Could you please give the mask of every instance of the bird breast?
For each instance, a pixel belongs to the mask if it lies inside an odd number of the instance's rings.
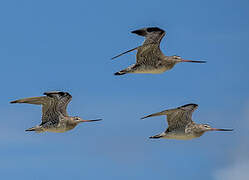
[[[170,139],[186,140],[189,140],[197,137],[199,136],[196,136],[193,132],[193,131],[186,132],[186,130],[184,129],[178,129],[178,130],[167,132],[166,132],[164,137],[161,138]]]
[[[184,134],[186,133],[178,134],[170,133],[168,134],[167,134],[163,137],[161,138],[168,139],[185,140],[190,140],[197,137],[192,134]]]

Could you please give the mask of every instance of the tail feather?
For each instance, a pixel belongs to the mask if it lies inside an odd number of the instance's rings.
[[[36,126],[25,130],[26,131],[35,131],[37,133],[44,132],[43,128],[40,126]]]
[[[35,131],[35,130],[34,126],[33,128],[26,129],[25,131]]]
[[[151,139],[157,139],[163,137],[161,134],[159,134],[154,136],[148,137]]]
[[[134,64],[130,66],[125,69],[122,70],[118,72],[114,73],[114,75],[123,75],[129,73],[134,73],[134,71],[138,70],[136,69],[140,67],[140,65],[136,64]]]
[[[115,75],[123,75],[127,73],[125,70],[120,71],[113,74]]]

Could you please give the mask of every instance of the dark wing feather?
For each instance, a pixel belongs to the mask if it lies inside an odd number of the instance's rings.
[[[63,115],[64,116],[68,116],[67,109],[67,107],[72,98],[72,96],[68,93],[67,92],[62,96],[60,97],[60,101],[58,103],[58,109]]]
[[[141,36],[145,37],[145,41],[144,41],[143,45],[152,44],[158,44],[158,47],[162,39],[165,35],[165,31],[157,27],[147,27],[149,28],[144,28],[137,30],[131,32]]]
[[[67,105],[68,105],[72,98],[72,96],[67,92],[57,91],[54,91],[50,92],[45,92],[44,94],[48,96],[49,97],[56,99],[56,107],[57,111],[58,111],[64,116],[68,116],[67,110],[65,109],[67,109]]]
[[[152,114],[144,117],[142,119],[149,117],[164,115],[167,115],[168,129],[168,131],[172,131],[172,130],[184,128],[191,122],[193,122],[192,119],[192,114],[194,111],[198,106],[199,105],[193,104],[186,104],[186,105],[173,109],[166,110],[161,112]]]
[[[124,52],[110,59],[114,59],[123,55],[127,53],[138,49],[138,50],[145,46],[145,45],[152,44],[156,44],[158,47],[159,48],[161,40],[165,35],[165,31],[157,27],[150,27],[141,29],[137,30],[131,32],[133,33],[145,37],[145,40],[142,46],[139,46],[130,50]]]
[[[70,101],[72,97],[69,93],[65,92],[55,91],[51,92],[46,92],[43,94],[47,96],[36,97],[26,98],[10,102],[13,103],[26,103],[31,104],[42,105],[42,124],[51,121],[54,123],[60,122],[59,121],[60,116],[68,116],[66,109],[68,104]]]
[[[144,64],[148,66],[148,65],[152,66],[157,67],[161,60],[163,55],[158,44],[148,44],[138,48],[138,50],[136,56],[136,63],[139,64]]]
[[[45,105],[47,100],[47,97],[43,96],[41,97],[37,97],[25,98],[9,102],[12,103],[24,103],[38,105]]]
[[[138,49],[140,46],[135,48],[134,48],[126,51],[120,54],[116,55],[116,56],[111,58],[112,60],[117,58],[125,54],[133,51]]]

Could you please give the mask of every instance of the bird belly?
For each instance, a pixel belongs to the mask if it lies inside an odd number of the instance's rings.
[[[182,140],[189,140],[197,137],[191,134],[179,133],[181,134],[169,133],[171,134],[167,134],[161,138],[167,139],[171,139]]]
[[[138,73],[147,74],[159,74],[164,72],[169,69],[166,68],[168,67],[140,67],[142,68],[138,68],[132,73],[136,73],[140,74]]]
[[[46,130],[48,132],[61,133],[68,131],[65,129],[55,128],[51,128]]]
[[[57,124],[52,124],[49,126],[44,127],[44,130],[48,132],[61,133],[65,132],[71,129],[67,128],[67,124],[64,122],[60,122]]]

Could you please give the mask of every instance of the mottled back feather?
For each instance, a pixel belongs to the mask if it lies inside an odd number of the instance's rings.
[[[124,52],[112,58],[113,59],[114,59],[134,50],[138,50],[137,55],[137,63],[141,63],[149,61],[147,60],[149,59],[145,57],[153,57],[156,55],[161,55],[162,53],[160,49],[160,44],[161,40],[165,35],[165,31],[157,27],[150,27],[141,29],[137,30],[131,32],[133,33],[145,37],[145,40],[142,46],[139,46],[137,47]]]
[[[162,58],[163,54],[160,49],[160,43],[165,34],[165,31],[159,28],[155,27],[147,27],[149,28],[145,28],[133,31],[131,32],[144,37],[145,37],[145,40],[142,46],[139,47],[137,52],[136,59],[136,63],[140,64],[144,64],[149,65],[156,67],[160,62]]]
[[[198,106],[197,104],[188,104],[184,105],[174,109],[171,109],[156,113],[143,117],[142,119],[150,117],[163,115],[167,115],[167,119],[168,125],[167,131],[173,131],[179,129],[185,129],[185,128],[189,123],[193,122],[192,119],[192,114],[194,111]]]
[[[10,102],[13,103],[25,103],[38,105],[42,105],[42,124],[46,123],[50,121],[53,123],[58,123],[59,121],[60,116],[68,116],[66,109],[69,102],[71,101],[72,97],[69,93],[65,92],[54,91],[52,92],[46,92],[43,94],[47,96],[36,97],[26,98]]]

